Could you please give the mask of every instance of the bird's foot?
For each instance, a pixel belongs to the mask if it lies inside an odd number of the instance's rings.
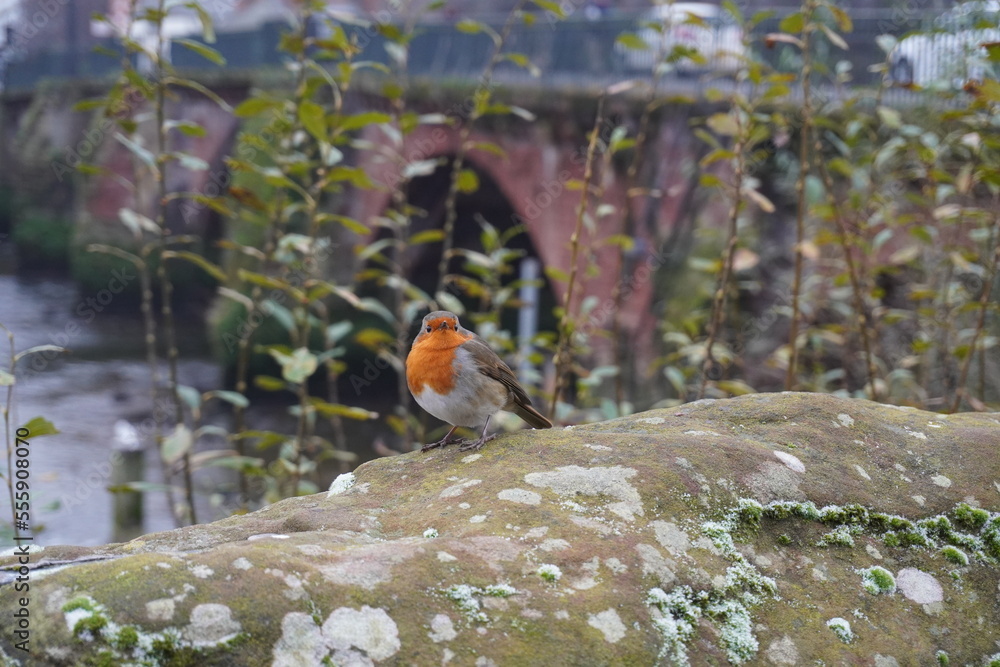
[[[467,442],[460,438],[451,438],[447,436],[436,442],[423,445],[420,450],[421,452],[425,452],[435,448],[446,446],[450,444],[462,443]]]
[[[496,434],[488,436],[484,436],[474,441],[465,441],[459,449],[459,451],[479,450],[485,443],[497,438]]]

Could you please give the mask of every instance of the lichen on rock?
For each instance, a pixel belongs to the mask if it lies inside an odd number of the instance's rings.
[[[1000,431],[993,415],[940,415],[818,394],[783,393],[695,403],[595,424],[502,435],[472,456],[452,448],[374,460],[331,486],[331,493],[287,499],[253,513],[95,548],[47,546],[30,554],[33,654],[30,663],[13,647],[9,633],[0,637],[0,660],[13,664],[262,665],[306,667],[325,664],[516,664],[526,654],[537,664],[940,664],[986,664],[997,659],[994,628],[1000,627],[1000,456]],[[17,603],[9,588],[20,563],[10,551],[0,555],[0,616],[9,617]]]

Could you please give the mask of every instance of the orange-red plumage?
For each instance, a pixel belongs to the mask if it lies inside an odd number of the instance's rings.
[[[406,361],[407,384],[418,404],[433,415],[454,426],[442,440],[424,446],[423,450],[449,444],[452,433],[459,426],[476,427],[483,424],[482,436],[477,440],[465,443],[462,449],[478,448],[487,441],[486,433],[491,416],[501,410],[513,411],[535,428],[549,428],[552,424],[531,406],[531,401],[511,370],[487,344],[459,324],[457,316],[447,311],[434,311],[424,318]]]
[[[441,329],[442,317],[423,324],[421,335],[425,334],[427,325],[431,326],[433,333],[422,338],[418,335],[406,360],[407,383],[411,393],[418,394],[426,385],[438,393],[446,393],[454,388],[455,380],[453,366],[458,346],[470,339],[472,335],[463,335],[453,328]]]

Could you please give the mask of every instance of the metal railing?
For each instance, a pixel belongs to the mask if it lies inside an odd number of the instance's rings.
[[[641,18],[633,15],[594,20],[572,18],[559,22],[538,21],[533,26],[517,25],[512,31],[504,50],[525,54],[541,73],[537,78],[511,62],[502,63],[496,70],[497,80],[532,82],[545,87],[594,88],[627,78],[652,77],[652,65],[636,66],[643,60],[615,43],[620,34],[638,30]],[[482,74],[494,46],[488,35],[463,33],[450,23],[418,25],[418,34],[410,44],[408,75],[431,79],[476,79]],[[886,60],[875,39],[880,34],[902,35],[930,19],[920,16],[897,20],[889,13],[856,17],[853,31],[844,36],[849,48],[843,51],[820,39],[813,58],[832,73],[841,61],[848,63],[852,85],[876,85],[879,79],[869,68]],[[78,78],[112,77],[119,69],[120,59],[88,48],[82,52],[52,50],[8,61],[4,79],[5,91],[33,89],[41,79],[53,77]],[[245,70],[280,66],[287,57],[278,50],[280,36],[289,26],[271,23],[249,32],[230,33],[219,32],[214,46],[227,60],[226,68]],[[733,43],[718,43],[704,64],[683,66],[665,76],[687,92],[698,92],[708,86],[710,80],[731,73],[733,58],[726,53],[744,53],[744,46],[737,40]],[[766,49],[763,36],[778,29],[778,18],[762,22],[749,41],[750,56],[766,62],[781,71],[797,72],[801,58],[795,48],[783,43]],[[375,30],[347,25],[364,46],[360,59],[388,62],[383,39]],[[173,64],[183,70],[219,69],[216,65],[189,50],[176,45],[170,50]],[[122,53],[121,45],[110,41],[101,44],[105,50]]]

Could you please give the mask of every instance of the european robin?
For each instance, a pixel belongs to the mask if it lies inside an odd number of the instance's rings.
[[[531,401],[511,370],[486,343],[472,332],[462,327],[456,314],[446,311],[435,311],[425,316],[406,360],[406,375],[408,387],[419,405],[432,415],[452,425],[451,430],[441,440],[422,446],[423,451],[453,443],[452,435],[459,426],[474,428],[482,425],[482,433],[478,440],[464,442],[460,450],[477,449],[496,436],[485,436],[491,417],[501,410],[512,411],[534,428],[550,428],[552,423],[532,407]]]

